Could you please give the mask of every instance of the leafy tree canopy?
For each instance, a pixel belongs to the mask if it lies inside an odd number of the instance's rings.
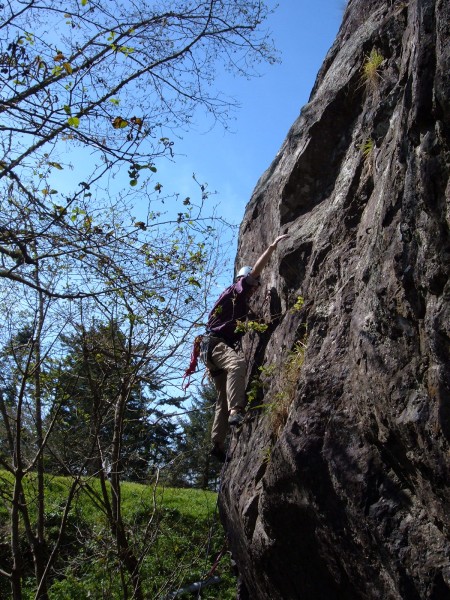
[[[157,172],[159,159],[174,159],[173,139],[181,130],[190,128],[199,109],[225,124],[232,103],[211,85],[219,68],[248,77],[260,61],[273,61],[273,50],[262,27],[268,11],[263,2],[255,0],[0,0],[0,295],[0,361],[5,371],[0,392],[0,463],[14,479],[10,494],[9,557],[0,574],[8,580],[14,598],[22,598],[25,560],[34,560],[36,596],[46,600],[77,491],[86,486],[105,514],[118,557],[124,597],[144,598],[141,567],[149,545],[136,546],[122,516],[121,481],[124,476],[144,475],[143,465],[156,461],[149,447],[139,446],[150,424],[157,443],[164,443],[171,431],[157,431],[162,419],[150,420],[146,391],[155,384],[171,388],[179,381],[192,329],[200,323],[207,306],[208,290],[221,259],[214,211],[204,212],[208,187],[199,183],[198,200],[176,196],[176,208],[164,212],[165,194]],[[48,537],[45,512],[51,507],[44,486],[46,470],[62,463],[72,477],[55,541]],[[70,459],[65,447],[74,422],[85,439],[76,438],[76,456]],[[32,470],[36,475],[36,495],[25,503],[24,478]],[[84,477],[85,472],[95,473],[101,487],[98,493]],[[144,529],[147,541],[154,535],[151,515]]]
[[[236,0],[232,2],[177,0],[158,2],[108,0],[22,1],[3,2],[3,21],[0,27],[0,110],[2,114],[0,149],[0,276],[56,296],[76,298],[101,292],[106,288],[122,289],[130,284],[131,274],[139,281],[137,265],[129,257],[151,262],[158,272],[165,267],[166,248],[150,249],[145,245],[158,239],[159,212],[141,207],[139,219],[134,216],[129,194],[136,190],[145,204],[153,196],[161,197],[162,184],[155,180],[157,158],[173,156],[173,133],[191,126],[197,109],[202,106],[208,115],[225,123],[232,102],[211,86],[217,71],[223,69],[250,76],[259,61],[273,61],[273,50],[261,26],[268,13],[263,1]],[[186,197],[176,219],[181,223],[199,223],[199,209]],[[40,282],[32,274],[38,261],[61,275],[57,283],[41,272]],[[127,169],[127,191],[111,193],[112,178]],[[108,277],[99,277],[99,270],[106,271]],[[203,185],[200,207],[206,196]]]

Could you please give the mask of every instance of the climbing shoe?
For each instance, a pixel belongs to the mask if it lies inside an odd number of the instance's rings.
[[[228,421],[229,425],[233,426],[237,426],[241,425],[244,419],[244,413],[241,411],[239,411],[229,416]]]
[[[225,462],[226,456],[225,449],[217,444],[213,444],[213,445],[210,451],[210,455],[214,457],[220,461],[221,462]]]

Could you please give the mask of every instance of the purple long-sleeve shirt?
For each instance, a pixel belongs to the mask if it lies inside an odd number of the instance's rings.
[[[227,288],[221,295],[215,304],[208,317],[207,328],[213,334],[224,339],[226,343],[232,346],[244,335],[235,331],[238,320],[244,320],[248,314],[249,310],[247,299],[247,292],[256,282],[249,274],[247,277],[242,277],[238,281]]]

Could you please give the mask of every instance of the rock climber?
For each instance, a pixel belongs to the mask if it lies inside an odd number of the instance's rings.
[[[243,421],[246,403],[245,388],[246,362],[238,348],[243,332],[236,331],[238,321],[245,321],[250,312],[248,301],[260,285],[260,275],[280,241],[290,236],[286,234],[278,237],[266,249],[257,260],[253,267],[247,266],[242,267],[237,274],[235,282],[222,293],[209,314],[206,333],[202,339],[201,353],[217,392],[217,398],[211,436],[212,443],[211,454],[223,462],[225,458],[225,443],[228,427],[240,425]]]

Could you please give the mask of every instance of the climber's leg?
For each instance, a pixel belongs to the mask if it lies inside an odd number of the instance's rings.
[[[228,410],[231,411],[238,409],[244,409],[246,404],[245,393],[245,386],[246,364],[244,358],[224,343],[219,343],[214,348],[212,352],[211,357],[215,365],[226,373],[226,387]]]
[[[217,397],[215,409],[215,413],[211,435],[211,439],[214,445],[223,450],[227,433],[228,425],[227,421],[228,419],[227,384],[227,374],[224,370],[215,375],[211,373],[213,382],[217,392]]]

